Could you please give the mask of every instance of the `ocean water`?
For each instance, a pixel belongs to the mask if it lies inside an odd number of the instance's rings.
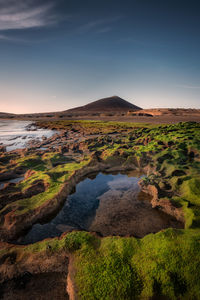
[[[6,146],[6,150],[9,151],[13,151],[11,150],[26,148],[28,144],[29,141],[39,139],[37,140],[42,140],[43,136],[47,137],[48,138],[52,136],[52,135],[56,132],[51,130],[45,129],[36,129],[35,125],[31,126],[28,131],[27,126],[29,126],[34,123],[29,121],[7,120],[0,120],[0,145],[2,146]]]

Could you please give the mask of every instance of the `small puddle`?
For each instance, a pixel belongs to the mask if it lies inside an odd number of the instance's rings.
[[[43,224],[35,224],[27,234],[16,241],[20,244],[26,244],[33,243],[51,237],[59,236],[64,232],[68,232],[74,230],[83,230],[97,232],[103,236],[116,235],[142,237],[149,233],[154,233],[169,227],[182,228],[183,225],[170,216],[152,207],[150,202],[151,196],[141,191],[138,182],[141,178],[141,175],[131,173],[127,175],[119,173],[114,175],[100,173],[92,178],[88,178],[77,184],[75,193],[69,195],[63,207],[60,211],[49,223]]]
[[[5,184],[10,183],[18,183],[24,180],[24,177],[18,177],[13,179],[2,181],[0,181],[0,190],[2,190],[4,188]]]

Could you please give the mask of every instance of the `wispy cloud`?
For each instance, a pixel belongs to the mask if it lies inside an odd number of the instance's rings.
[[[90,31],[95,31],[97,33],[102,33],[107,32],[111,30],[112,30],[111,26],[107,26],[109,25],[115,22],[116,22],[122,18],[122,16],[114,16],[116,17],[101,19],[97,20],[88,22],[88,23],[82,25],[78,28],[78,32],[81,33],[86,33]]]
[[[99,34],[103,33],[106,33],[112,31],[112,27],[102,27],[104,28],[100,28],[100,29],[95,32],[97,33],[101,33]]]
[[[10,40],[8,39],[10,38],[5,35],[1,35],[0,33],[0,40]]]
[[[138,40],[131,37],[123,37],[117,40],[119,41],[116,42],[121,43],[133,43],[131,42],[144,45],[144,43]]]
[[[0,41],[13,42],[26,43],[29,42],[25,39],[19,38],[17,38],[13,36],[2,34],[0,34]]]
[[[23,29],[47,26],[51,24],[56,22],[56,17],[53,10],[54,4],[51,2],[42,4],[36,1],[30,0],[15,0],[17,1],[11,0],[0,0],[0,31],[15,29]]]
[[[144,47],[155,47],[162,48],[167,47],[167,44],[154,42],[149,40],[144,40],[138,39],[131,37],[123,37],[119,39],[118,38],[117,43],[122,44],[126,43],[133,44]]]
[[[176,85],[176,87],[187,89],[200,89],[200,85],[186,85],[182,84],[184,85],[181,84],[180,85]]]

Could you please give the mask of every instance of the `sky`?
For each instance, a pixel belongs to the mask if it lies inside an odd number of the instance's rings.
[[[200,0],[186,0],[89,0],[0,0],[0,112],[24,113],[60,111],[85,104],[98,99],[115,95],[143,108],[167,107],[200,108]]]

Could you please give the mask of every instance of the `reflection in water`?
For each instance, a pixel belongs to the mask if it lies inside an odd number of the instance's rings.
[[[1,120],[0,123],[0,145],[2,145],[6,146],[6,151],[11,151],[17,149],[25,148],[27,145],[27,143],[33,139],[37,139],[42,140],[43,135],[44,136],[48,138],[52,136],[55,132],[51,130],[45,129],[37,129],[37,131],[35,126],[30,126],[33,123],[29,121],[7,120]],[[29,126],[29,129],[27,131],[27,126]]]
[[[18,177],[13,179],[2,181],[0,181],[0,190],[4,188],[5,184],[10,183],[18,183],[22,181],[23,179],[24,181],[24,177]]]
[[[77,184],[75,193],[69,196],[62,209],[55,218],[48,223],[43,225],[39,224],[35,224],[25,237],[19,239],[18,242],[23,244],[36,242],[45,238],[58,236],[67,231],[75,230],[83,230],[99,232],[102,236],[113,235],[119,235],[123,236],[130,235],[141,237],[151,232],[156,232],[164,228],[171,227],[179,227],[183,226],[167,215],[151,207],[150,200],[150,196],[140,191],[138,183],[141,177],[130,177],[120,174],[115,175],[99,173],[94,180],[88,178]]]

